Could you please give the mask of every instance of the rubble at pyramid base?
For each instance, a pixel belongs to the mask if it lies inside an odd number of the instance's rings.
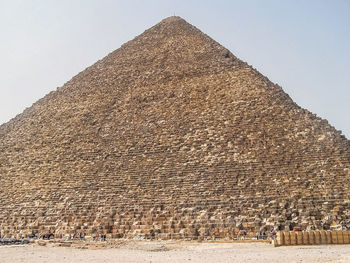
[[[63,215],[46,214],[38,219],[36,215],[32,216],[32,223],[29,216],[24,217],[18,216],[11,222],[1,222],[1,237],[30,237],[36,234],[43,236],[51,232],[57,238],[68,237],[91,237],[95,238],[104,235],[108,238],[153,239],[183,239],[202,240],[225,239],[236,239],[242,229],[251,236],[258,232],[269,232],[273,226],[277,230],[289,230],[296,226],[300,227],[305,230],[324,229],[347,229],[350,225],[330,225],[336,221],[346,222],[347,218],[338,207],[343,206],[342,201],[333,199],[325,200],[317,200],[320,207],[326,207],[332,211],[328,217],[328,221],[322,220],[322,211],[303,209],[308,202],[315,202],[315,200],[300,199],[295,201],[295,209],[280,209],[286,206],[287,200],[271,196],[265,199],[266,206],[261,208],[261,202],[255,199],[231,200],[210,200],[179,203],[175,206],[164,203],[156,205],[151,201],[138,206],[131,204],[125,204],[118,209],[111,209],[107,211],[84,211],[84,205],[75,207],[65,211]],[[295,216],[298,221],[291,219]]]

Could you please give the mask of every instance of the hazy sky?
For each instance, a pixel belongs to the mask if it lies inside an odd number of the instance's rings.
[[[105,0],[0,0],[0,124],[14,117],[46,94],[62,85],[79,72],[166,17],[173,15],[179,15],[229,49],[237,56],[259,70],[273,82],[280,84],[287,93],[301,106],[328,120],[334,126],[350,139],[350,1],[344,0],[299,0],[222,1],[190,0],[175,1],[159,0],[127,1]]]

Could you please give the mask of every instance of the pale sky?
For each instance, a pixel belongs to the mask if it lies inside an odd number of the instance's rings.
[[[209,0],[138,0],[118,1],[104,0],[0,0],[0,124],[14,117],[49,92],[61,86],[76,74],[152,26],[164,18],[175,14],[182,17],[230,50],[238,57],[257,69],[272,81],[281,85],[297,104],[324,118],[350,139],[350,0],[244,0],[240,1]]]

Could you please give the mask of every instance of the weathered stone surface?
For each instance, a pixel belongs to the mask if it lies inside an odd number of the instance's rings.
[[[102,234],[115,238],[205,239],[233,238],[242,227],[250,232],[273,226],[283,229],[298,226],[310,230],[350,227],[350,142],[324,120],[295,104],[282,89],[197,29],[178,17],[172,17],[164,20],[74,77],[63,86],[49,94],[9,122],[0,127],[0,230],[2,237],[52,232],[57,236],[81,234],[94,238]]]

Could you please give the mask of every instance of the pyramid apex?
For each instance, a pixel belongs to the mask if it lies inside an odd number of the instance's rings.
[[[162,22],[173,23],[171,22],[185,21],[184,19],[179,16],[170,16],[162,20]]]

